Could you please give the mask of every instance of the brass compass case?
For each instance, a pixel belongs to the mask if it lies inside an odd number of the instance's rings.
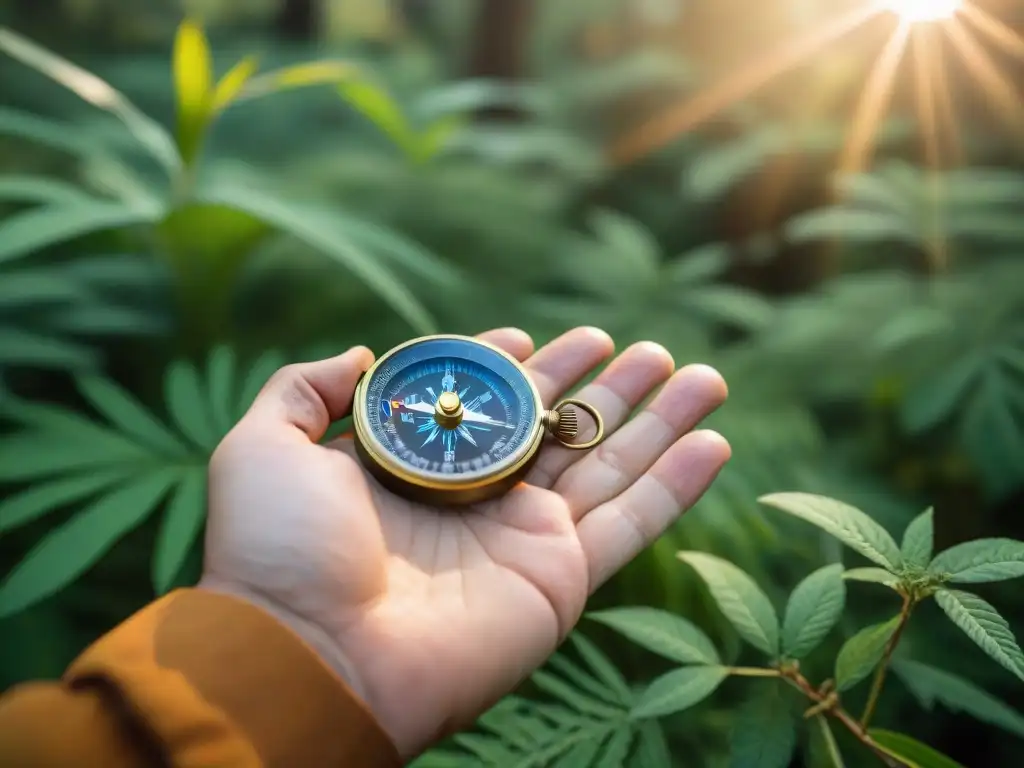
[[[353,402],[354,441],[358,458],[367,470],[388,490],[410,500],[434,506],[456,506],[477,503],[503,495],[523,479],[538,458],[546,432],[565,447],[582,451],[596,446],[604,437],[603,421],[598,411],[587,403],[573,399],[563,400],[550,410],[545,410],[538,390],[521,364],[498,347],[471,337],[451,334],[439,334],[413,339],[397,346],[381,356],[358,381]],[[534,418],[517,446],[490,471],[477,472],[471,477],[461,477],[456,473],[445,475],[420,471],[387,448],[371,427],[371,410],[370,387],[377,377],[399,355],[415,345],[445,341],[454,342],[489,351],[508,363],[519,382],[510,382],[500,373],[494,373],[513,389],[520,386],[532,401]],[[465,412],[457,392],[444,390],[437,398],[429,415],[438,427],[445,430],[458,430]],[[595,437],[584,443],[571,442],[577,435],[577,420],[574,406],[584,410],[593,418],[597,429]],[[419,403],[418,412],[425,412],[424,405]]]

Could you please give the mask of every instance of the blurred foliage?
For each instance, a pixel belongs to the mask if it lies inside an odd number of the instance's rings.
[[[678,361],[714,364],[730,382],[731,400],[708,421],[733,443],[734,459],[698,507],[595,597],[593,607],[642,603],[691,617],[733,663],[743,653],[740,638],[699,585],[678,575],[677,550],[714,552],[748,572],[777,605],[803,573],[840,557],[835,542],[792,520],[766,516],[755,499],[780,489],[826,494],[857,504],[889,530],[901,530],[926,501],[934,501],[941,546],[979,537],[1024,535],[1018,514],[1024,490],[1024,288],[1021,144],[970,71],[949,55],[940,79],[953,95],[957,141],[938,165],[929,162],[913,88],[898,88],[869,168],[836,172],[868,68],[879,55],[872,29],[818,53],[803,66],[621,163],[616,152],[668,112],[708,102],[739,62],[820,25],[832,6],[793,0],[763,4],[614,0],[589,3],[384,0],[298,2],[18,1],[0,8],[0,164],[0,411],[8,431],[0,444],[1,633],[10,649],[0,661],[2,683],[56,674],[86,643],[159,592],[195,580],[201,558],[203,463],[256,385],[276,364],[324,355],[360,342],[381,351],[418,333],[519,325],[543,342],[577,323],[603,326],[623,345],[643,337],[661,342]],[[980,661],[940,618],[923,609],[901,641],[918,665],[882,704],[879,713],[959,761],[985,748],[994,766],[1019,762],[1020,742],[956,716],[959,683],[938,670],[951,669],[1020,709],[1020,690]],[[726,690],[719,703],[671,719],[642,742],[705,766],[726,765],[734,701]],[[651,679],[656,667],[630,643],[598,629],[593,639],[629,682]],[[881,617],[881,602],[851,595],[840,630],[847,636]],[[1024,621],[1020,594],[992,588],[1012,626]],[[995,708],[984,722],[1004,725],[1017,714]],[[920,718],[909,699],[943,705]],[[1021,64],[1010,61],[1005,79],[1020,83]]]

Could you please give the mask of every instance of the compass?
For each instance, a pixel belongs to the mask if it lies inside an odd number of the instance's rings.
[[[353,414],[357,458],[386,489],[411,500],[442,506],[475,503],[501,495],[522,480],[539,454],[546,437],[569,449],[584,450],[595,447],[605,436],[602,415],[590,404],[574,399],[565,399],[549,410],[544,409],[539,392],[520,363],[499,348],[468,336],[435,335],[410,340],[385,353],[360,379],[354,395]],[[594,439],[579,443],[577,408],[589,414],[597,427]]]

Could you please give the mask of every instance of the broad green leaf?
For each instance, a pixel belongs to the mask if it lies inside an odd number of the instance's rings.
[[[929,565],[931,573],[947,575],[950,581],[962,583],[976,583],[1000,581],[1024,576],[1024,542],[1006,538],[986,538],[966,542],[952,547],[938,554]]]
[[[177,361],[170,367],[165,376],[165,396],[170,415],[183,434],[198,448],[211,451],[216,447],[223,435],[212,422],[208,400],[197,370],[185,361]]]
[[[901,547],[901,554],[906,564],[910,566],[923,568],[927,567],[933,552],[934,533],[933,520],[934,514],[933,509],[929,508],[914,519],[908,526],[904,534]],[[1021,549],[1024,551],[1024,544]]]
[[[189,468],[180,481],[165,511],[156,541],[152,566],[153,585],[157,594],[163,594],[169,589],[182,566],[202,527],[206,512],[206,467]]]
[[[802,659],[817,647],[837,623],[845,606],[846,591],[843,579],[843,565],[833,564],[819,569],[803,580],[792,593],[786,608],[782,630],[782,654],[791,659]]]
[[[906,763],[911,768],[965,768],[964,766],[930,747],[906,735],[890,731],[878,729],[870,729],[869,735],[888,755]]]
[[[74,502],[78,502],[95,494],[121,480],[127,479],[131,473],[130,468],[117,470],[91,471],[87,474],[62,478],[58,480],[36,484],[17,494],[7,496],[0,504],[0,533],[32,521]]]
[[[850,242],[873,243],[890,241],[917,245],[921,237],[913,224],[896,213],[881,211],[868,211],[836,207],[807,212],[796,217],[785,226],[785,237],[795,243],[827,239],[833,239]]]
[[[851,506],[830,498],[804,493],[778,493],[760,497],[760,502],[805,520],[819,527],[845,544],[874,562],[890,570],[897,570],[903,565],[900,550],[890,535],[884,528],[863,512]]]
[[[679,552],[677,556],[696,570],[707,586],[723,613],[743,638],[752,645],[770,656],[776,655],[779,650],[779,624],[776,612],[769,599],[757,584],[745,573],[733,564],[714,556],[698,552]]]
[[[730,247],[727,243],[716,243],[705,245],[679,255],[663,266],[663,273],[672,288],[691,288],[704,285],[721,276],[729,265]]]
[[[208,122],[213,95],[213,73],[209,46],[203,30],[196,22],[186,19],[178,27],[174,43],[172,64],[176,97],[179,149],[184,160],[189,163],[195,158]]]
[[[894,589],[898,587],[900,583],[899,577],[882,568],[874,567],[864,567],[846,570],[843,574],[843,579],[864,582],[879,583]]]
[[[78,389],[86,400],[124,434],[138,441],[151,450],[171,456],[178,457],[188,454],[188,447],[171,431],[142,406],[128,393],[109,380],[99,375],[81,375],[77,381]]]
[[[0,27],[0,50],[29,67],[58,83],[88,103],[117,117],[125,126],[140,145],[147,149],[154,158],[159,161],[170,174],[176,173],[181,167],[181,159],[171,138],[161,126],[143,113],[121,93],[100,78],[52,52],[37,45],[6,27]]]
[[[634,719],[656,718],[679,712],[695,705],[706,698],[717,689],[728,673],[726,668],[715,666],[694,666],[680,668],[669,672],[655,679],[640,695],[631,713]]]
[[[177,477],[177,470],[161,470],[141,476],[133,482],[105,495],[74,516],[70,521],[55,529],[39,541],[8,575],[0,586],[0,617],[6,617],[50,596],[65,587],[97,561],[123,536],[138,525],[151,513]]]
[[[851,688],[872,673],[881,660],[888,644],[900,623],[900,617],[896,616],[885,622],[866,627],[853,636],[842,646],[837,657],[835,667],[835,677],[837,689],[843,691]]]
[[[243,89],[258,69],[258,59],[254,56],[246,56],[235,64],[228,72],[224,74],[215,87],[211,99],[211,109],[215,112],[219,112],[227,108],[241,93]]]
[[[919,662],[908,660],[898,660],[893,663],[893,671],[925,709],[931,710],[936,700],[952,712],[963,712],[978,720],[1003,729],[1024,739],[1024,716],[1020,713],[968,680],[943,670]]]
[[[339,85],[339,92],[344,100],[377,127],[380,131],[386,135],[410,158],[416,158],[417,151],[415,134],[398,104],[386,90],[373,82],[365,80],[350,80]]]
[[[706,634],[690,621],[665,611],[646,607],[624,607],[589,613],[587,617],[614,629],[642,647],[671,660],[684,664],[700,664],[717,665],[721,663],[717,650]]]
[[[746,698],[733,719],[729,761],[730,768],[789,768],[797,743],[797,722],[792,703],[787,697],[788,692],[781,681],[774,680],[764,683],[751,683]]]
[[[570,636],[570,640],[582,658],[601,682],[609,688],[616,696],[619,701],[631,701],[633,693],[624,677],[609,659],[591,642],[579,632],[575,632]]]
[[[134,208],[119,202],[110,202],[85,198],[81,202],[50,205],[31,209],[9,217],[0,222],[0,263],[20,258],[83,236],[111,229],[155,223],[162,213],[154,208]]]
[[[1007,622],[991,604],[976,595],[962,591],[939,589],[935,595],[936,601],[954,623],[973,641],[992,658],[1020,679],[1024,681],[1024,656]]]
[[[226,346],[219,346],[208,355],[206,377],[209,393],[210,412],[215,430],[223,436],[234,426],[237,409],[235,383],[236,358],[233,350]]]
[[[436,332],[436,323],[428,310],[405,284],[400,276],[379,263],[379,258],[357,246],[346,234],[344,227],[337,224],[324,211],[316,212],[309,206],[303,206],[262,194],[259,190],[220,184],[204,186],[197,192],[205,201],[220,204],[252,215],[306,243],[349,269],[385,301],[419,333],[428,334]]]

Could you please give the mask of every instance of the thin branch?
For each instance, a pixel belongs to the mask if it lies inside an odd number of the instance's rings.
[[[778,669],[772,668],[744,667],[728,667],[728,674],[736,676],[759,677],[778,677],[782,676],[782,672]]]
[[[905,593],[898,624],[884,651],[883,656],[874,676],[867,703],[860,720],[861,728],[866,730],[874,713],[881,693],[883,689],[888,669],[893,655],[911,615],[915,602],[913,596],[909,593]]]

